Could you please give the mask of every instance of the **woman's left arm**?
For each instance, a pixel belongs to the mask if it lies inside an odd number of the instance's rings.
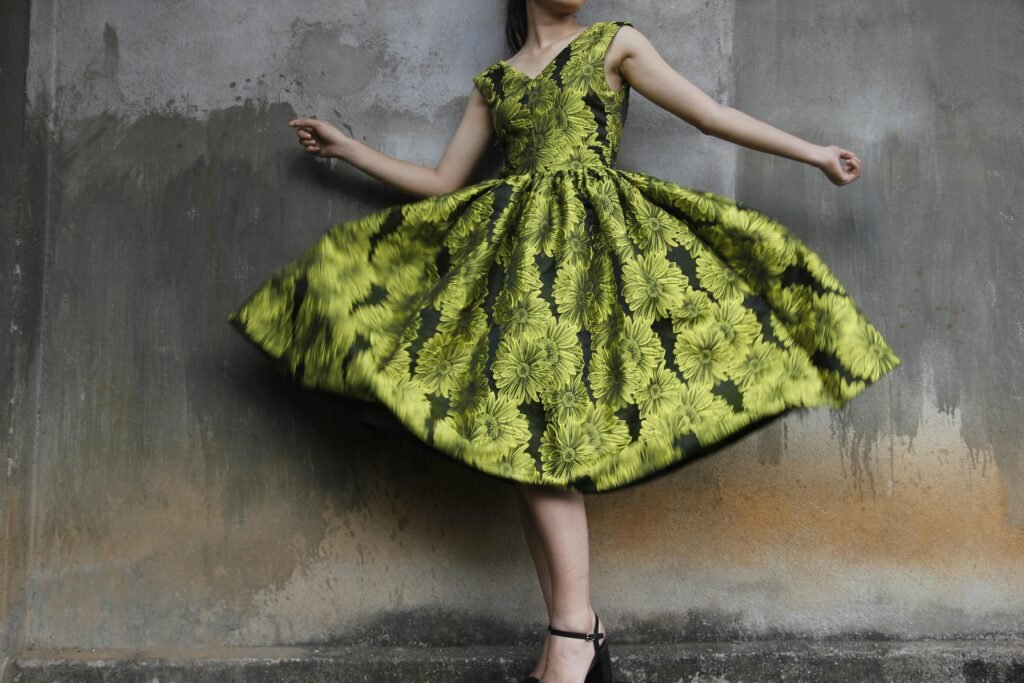
[[[702,132],[749,148],[806,163],[821,169],[835,185],[846,185],[861,175],[861,160],[853,152],[834,145],[817,145],[781,130],[732,107],[718,103],[671,67],[643,34],[632,26],[622,26],[610,46],[606,57],[610,65],[629,83],[630,87],[660,107],[692,125]]]

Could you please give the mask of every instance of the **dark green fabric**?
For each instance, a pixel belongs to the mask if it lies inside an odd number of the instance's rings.
[[[613,92],[604,77],[604,52],[624,21],[595,22],[576,37],[533,79],[500,59],[472,79],[486,100],[506,162],[499,177],[333,225],[301,258],[280,268],[228,320],[304,386],[381,402],[417,437],[459,462],[504,479],[601,493],[647,480],[709,453],[796,407],[841,407],[901,362],[819,257],[773,218],[726,197],[613,167],[628,107],[629,84]]]

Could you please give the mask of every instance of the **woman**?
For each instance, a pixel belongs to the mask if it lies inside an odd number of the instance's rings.
[[[333,226],[302,258],[285,266],[229,318],[239,331],[278,361],[304,385],[381,401],[422,440],[454,459],[515,485],[523,527],[547,607],[549,634],[529,679],[555,683],[611,680],[607,625],[597,617],[590,600],[588,534],[583,493],[615,490],[660,476],[797,407],[842,406],[901,362],[817,255],[772,218],[721,195],[686,188],[645,174],[613,168],[631,89],[708,135],[816,166],[837,186],[859,178],[863,166],[855,153],[837,146],[812,144],[714,101],[667,64],[643,33],[624,20],[578,24],[574,17],[586,0],[511,0],[506,33],[513,56],[477,73],[461,123],[436,168],[419,166],[384,155],[321,120],[299,117],[290,122],[308,154],[345,160],[363,171],[423,199]],[[495,133],[507,160],[498,178],[464,185]]]

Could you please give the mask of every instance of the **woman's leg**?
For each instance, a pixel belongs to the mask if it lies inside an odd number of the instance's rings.
[[[550,623],[552,613],[551,584],[548,562],[538,530],[529,507],[525,485],[516,485],[516,496],[525,538],[534,563],[547,611],[547,618]],[[540,678],[544,671],[547,657],[548,647],[551,636],[547,634],[539,658],[529,675]]]
[[[588,633],[593,629],[595,616],[590,602],[589,581],[589,540],[583,493],[542,486],[521,485],[521,494],[524,499],[527,514],[532,522],[547,564],[550,584],[549,612],[550,622],[554,628]],[[550,637],[548,647],[545,668],[542,672],[543,683],[579,683],[594,654],[594,642],[576,638]],[[606,633],[603,622],[598,629]]]

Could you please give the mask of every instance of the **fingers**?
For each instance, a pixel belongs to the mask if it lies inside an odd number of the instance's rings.
[[[847,160],[848,165],[859,169],[861,165],[861,161],[857,155],[851,151],[839,147],[839,155],[841,159]]]
[[[312,130],[318,130],[318,127],[322,124],[321,120],[303,117],[299,117],[289,121],[288,125],[291,127],[297,127],[301,129]]]
[[[321,148],[318,138],[305,129],[299,129],[297,132],[298,142],[304,147],[305,151],[310,153],[319,154]]]

